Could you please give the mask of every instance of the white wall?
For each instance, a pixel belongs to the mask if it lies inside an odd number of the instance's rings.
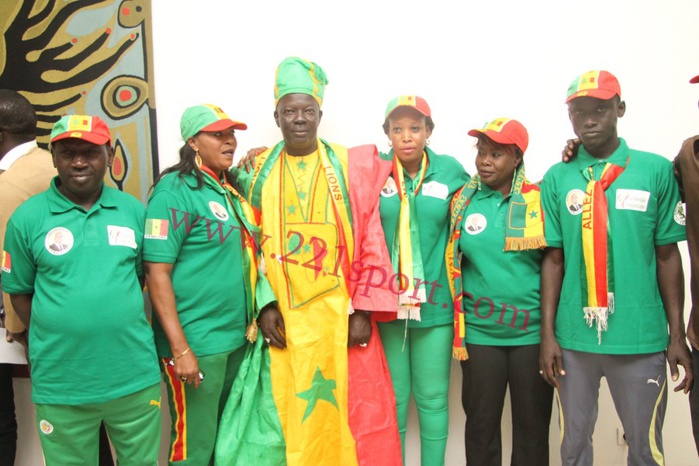
[[[699,131],[699,85],[689,86],[688,79],[699,73],[699,2],[692,0],[588,0],[583,2],[534,0],[400,2],[356,0],[351,2],[303,1],[152,0],[156,96],[161,167],[175,163],[180,145],[179,116],[187,106],[210,101],[250,125],[248,131],[238,133],[240,157],[251,147],[276,143],[281,136],[273,121],[273,77],[278,62],[294,54],[318,62],[328,75],[321,136],[349,146],[373,142],[386,151],[388,142],[381,129],[386,102],[397,95],[414,93],[425,97],[432,107],[436,128],[431,140],[432,149],[455,156],[473,173],[473,140],[465,133],[489,119],[505,116],[519,119],[530,131],[530,145],[525,158],[530,179],[539,179],[550,165],[558,161],[564,141],[573,136],[563,101],[569,82],[581,72],[599,68],[610,70],[619,78],[628,111],[618,127],[630,146],[674,157],[683,139]],[[664,433],[667,464],[671,466],[699,465],[692,441],[686,396],[670,393]],[[625,464],[625,448],[616,445],[616,430],[620,425],[603,382],[595,441],[597,466]],[[463,464],[463,413],[459,402],[461,370],[455,362],[452,375],[451,424],[447,465]],[[407,465],[419,465],[419,444],[414,409],[408,434]],[[557,454],[558,431],[555,406],[551,432],[552,465],[560,464]],[[510,410],[504,416],[504,464],[509,464]],[[19,448],[36,447],[31,435],[25,434]],[[19,466],[38,464],[27,456],[20,456]],[[28,384],[20,383],[25,395]]]
[[[321,137],[350,146],[372,142],[387,151],[387,140],[381,129],[386,103],[396,95],[416,93],[429,100],[437,127],[430,141],[433,150],[455,156],[473,173],[473,140],[466,131],[498,116],[518,118],[530,131],[530,145],[525,158],[530,179],[540,179],[551,164],[558,161],[564,141],[573,136],[564,103],[568,83],[584,70],[602,68],[613,72],[620,81],[627,111],[618,128],[630,146],[674,158],[684,138],[699,132],[699,85],[688,85],[688,80],[699,73],[699,2],[692,0],[591,0],[583,2],[531,0],[398,2],[357,0],[352,2],[259,0],[254,2],[200,0],[195,9],[185,0],[154,0],[154,52],[160,157],[163,168],[176,162],[179,145],[179,117],[186,106],[207,102],[218,104],[233,117],[247,122],[250,130],[238,133],[240,157],[248,148],[276,143],[281,136],[273,121],[273,83],[276,66],[285,56],[296,55],[315,61],[326,70],[330,83],[326,89]],[[670,392],[664,434],[668,466],[699,464],[692,440],[686,396]],[[618,419],[603,381],[596,435],[596,464],[603,466],[625,464],[625,448],[616,445]],[[463,413],[460,404],[461,369],[455,362],[452,376],[451,423],[447,465],[464,464]],[[419,440],[414,409],[407,441],[407,465],[419,465]],[[551,435],[552,464],[559,464],[557,411],[554,407]],[[509,464],[511,431],[509,409],[504,418],[504,464]]]

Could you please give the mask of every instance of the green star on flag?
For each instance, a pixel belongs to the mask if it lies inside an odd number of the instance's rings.
[[[298,162],[297,167],[301,170],[305,170],[307,165],[303,159],[302,159]]]
[[[538,213],[538,211],[531,211],[529,215],[532,219],[537,217]]]
[[[289,214],[294,214],[296,209],[296,206],[292,204],[288,206]]]
[[[311,388],[305,391],[295,394],[299,397],[309,402],[308,403],[302,422],[313,412],[319,400],[324,400],[330,403],[339,410],[339,408],[333,392],[336,387],[336,382],[331,379],[326,379],[323,375],[319,367],[317,367],[312,380]]]

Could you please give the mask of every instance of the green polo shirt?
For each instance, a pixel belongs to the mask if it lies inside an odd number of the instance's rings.
[[[463,257],[462,262],[463,300],[466,317],[466,343],[496,346],[514,346],[536,344],[540,342],[540,294],[541,250],[505,251],[505,227],[508,217],[510,194],[503,199],[501,192],[493,190],[483,183],[473,197],[465,212],[459,244]]]
[[[625,141],[620,138],[620,146],[611,156],[603,160],[595,159],[581,145],[577,159],[568,164],[558,163],[548,170],[542,184],[542,200],[546,219],[545,230],[549,247],[562,248],[565,256],[564,275],[556,322],[556,336],[562,348],[604,354],[644,354],[666,350],[668,342],[667,320],[657,283],[655,247],[685,240],[685,230],[678,189],[670,161],[658,155],[629,149]],[[611,242],[610,249],[614,272],[615,312],[609,316],[608,330],[603,333],[599,345],[595,323],[591,329],[586,325],[583,312],[587,299],[583,292],[585,281],[581,226],[583,216],[581,206],[587,183],[582,172],[593,165],[596,180],[607,162],[624,166],[628,158],[628,166],[606,191],[609,214],[608,219]]]
[[[145,317],[143,295],[139,280],[142,275],[141,252],[145,212],[140,202],[132,196],[105,186],[98,201],[87,211],[66,198],[56,189],[60,181],[56,176],[48,190],[29,199],[17,209],[8,222],[5,249],[10,256],[10,266],[3,269],[3,290],[11,294],[33,294],[29,343],[29,355],[32,367],[33,402],[37,403],[75,405],[104,402],[134,393],[159,382],[160,376],[153,341],[153,333]]]
[[[432,150],[426,148],[429,163],[422,185],[415,199],[417,210],[419,214],[417,219],[420,233],[420,247],[425,275],[424,280],[431,282],[425,286],[428,302],[421,304],[421,321],[409,320],[409,328],[424,328],[453,323],[453,301],[450,293],[445,262],[445,250],[448,238],[450,211],[450,203],[454,193],[468,181],[469,177],[461,163],[451,156],[435,154]],[[393,255],[394,236],[398,226],[400,207],[400,197],[396,188],[396,184],[391,174],[381,193],[380,206],[380,214],[389,254]],[[404,170],[404,176],[407,192],[413,193],[418,183],[418,177],[412,180]],[[386,160],[392,160],[394,156],[393,150],[388,154],[380,154]]]
[[[171,276],[179,319],[190,347],[200,357],[234,350],[245,343],[247,300],[243,275],[243,244],[240,223],[230,205],[223,187],[206,178],[203,186],[197,190],[197,178],[191,174],[172,173],[163,177],[155,187],[148,202],[144,249],[144,261],[174,264]],[[171,356],[170,346],[156,315],[153,320],[157,351],[162,356]]]

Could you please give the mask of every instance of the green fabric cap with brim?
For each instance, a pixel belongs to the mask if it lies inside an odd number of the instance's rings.
[[[187,108],[181,118],[180,127],[183,140],[186,141],[201,131],[212,132],[220,131],[230,128],[243,130],[247,129],[247,124],[230,119],[226,113],[219,107],[211,104],[204,104]]]
[[[283,60],[279,65],[276,71],[274,95],[275,93],[275,107],[280,99],[289,94],[298,93],[311,95],[318,103],[319,107],[322,106],[325,86],[329,83],[325,73],[321,67],[315,63],[307,60],[296,57],[290,57]]]

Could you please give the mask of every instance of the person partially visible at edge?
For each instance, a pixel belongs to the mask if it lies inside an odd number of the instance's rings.
[[[546,381],[557,388],[562,422],[562,465],[591,465],[593,461],[592,436],[596,417],[599,380],[602,376],[606,378],[629,445],[629,464],[663,464],[662,430],[667,398],[666,357],[673,381],[679,380],[678,364],[683,366],[686,376],[674,389],[688,391],[692,385],[693,373],[685,336],[683,316],[683,273],[677,242],[685,239],[684,216],[671,162],[663,157],[631,149],[617,133],[617,122],[626,111],[617,78],[607,71],[595,70],[580,75],[570,85],[567,98],[569,117],[576,135],[582,142],[576,159],[569,163],[559,163],[550,168],[544,177],[541,189],[546,222],[545,229],[548,246],[542,262],[541,305],[542,310],[540,372]],[[582,212],[572,209],[569,204],[573,192],[584,195]]]
[[[145,210],[140,202],[132,196],[104,185],[104,176],[114,157],[109,128],[98,116],[66,115],[54,124],[50,138],[52,159],[58,173],[48,190],[32,197],[17,208],[8,223],[4,246],[3,285],[20,319],[29,331],[29,356],[38,433],[47,465],[95,465],[98,461],[98,432],[101,422],[105,425],[120,465],[157,465],[161,437],[160,380],[152,330],[146,318],[143,299],[142,244]],[[65,248],[58,252],[49,247],[60,233]]]
[[[453,197],[450,242],[447,251],[447,265],[453,280],[451,288],[455,298],[455,356],[462,361],[462,401],[466,416],[465,439],[467,465],[502,465],[501,422],[506,391],[509,386],[512,409],[512,464],[536,466],[550,464],[548,443],[553,391],[537,374],[540,344],[540,277],[543,249],[546,245],[539,187],[526,179],[523,157],[529,142],[527,130],[518,120],[498,118],[467,134],[477,138],[476,175]]]
[[[7,221],[17,207],[30,197],[47,189],[56,172],[51,160],[51,154],[38,147],[36,141],[36,133],[37,119],[35,110],[27,99],[15,91],[7,89],[0,89],[0,251],[2,251]],[[14,466],[17,447],[17,424],[15,414],[13,383],[13,364],[9,363],[6,354],[0,349],[0,466]],[[0,314],[3,318],[1,326],[6,327],[8,342],[16,340],[26,345],[26,329],[17,317],[7,294],[3,293],[0,303]]]
[[[688,138],[684,141],[678,154],[674,160],[675,174],[680,186],[680,191],[686,207],[686,217],[687,241],[690,259],[690,269],[691,273],[690,286],[692,307],[687,328],[687,338],[691,345],[693,370],[695,374],[699,372],[699,135]],[[689,400],[693,434],[696,448],[699,454],[699,389],[695,384],[690,391]],[[690,80],[691,84],[699,83],[699,75]]]
[[[400,465],[401,459],[393,391],[380,339],[371,315],[379,311],[396,312],[397,300],[384,281],[392,273],[379,215],[379,193],[384,182],[370,182],[382,174],[386,177],[391,168],[390,163],[380,160],[375,145],[350,149],[318,138],[318,128],[323,114],[321,109],[327,78],[320,66],[304,59],[291,57],[281,62],[276,71],[274,117],[284,140],[257,157],[255,171],[236,170],[239,183],[246,188],[250,203],[261,210],[262,248],[267,276],[279,302],[279,308],[263,309],[258,318],[260,328],[270,346],[271,374],[273,394],[286,444],[286,458],[278,459],[292,465],[321,464]]]
[[[448,235],[449,206],[453,195],[469,178],[462,164],[449,155],[438,155],[428,146],[434,127],[429,105],[421,96],[398,96],[388,103],[382,128],[389,139],[390,152],[381,156],[392,163],[392,171],[384,181],[380,202],[381,221],[393,267],[395,283],[388,283],[399,299],[399,313],[387,316],[378,326],[390,371],[396,399],[399,431],[404,454],[409,402],[412,391],[419,417],[421,462],[423,466],[444,464],[449,423],[448,403],[453,327],[452,299],[450,294],[444,258]]]
[[[275,299],[257,276],[259,228],[255,212],[231,185],[230,168],[237,145],[236,130],[246,130],[248,125],[229,118],[223,110],[215,105],[205,104],[187,108],[181,118],[181,134],[184,141],[177,164],[163,171],[157,178],[148,202],[144,246],[144,263],[149,292],[155,313],[154,327],[157,350],[161,360],[172,420],[169,464],[212,465],[219,421],[246,350],[246,332],[254,320],[253,304],[275,306]]]

